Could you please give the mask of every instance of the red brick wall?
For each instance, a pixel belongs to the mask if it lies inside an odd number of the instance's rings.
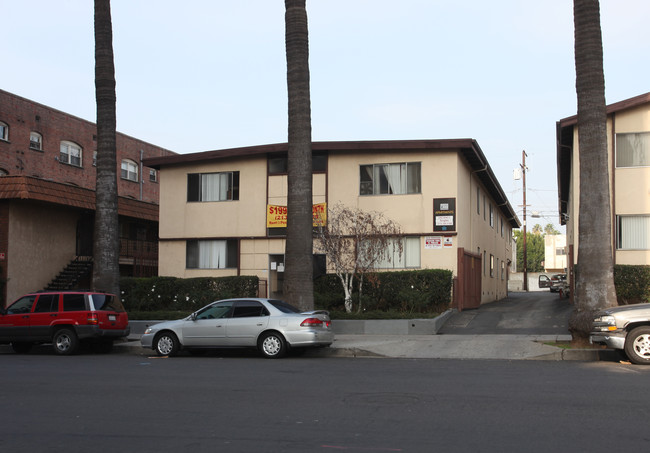
[[[9,127],[8,141],[0,140],[0,168],[10,175],[27,175],[67,183],[94,190],[95,186],[96,170],[93,164],[93,155],[97,148],[95,124],[4,91],[0,89],[0,122],[6,123]],[[139,166],[141,160],[140,151],[144,151],[143,158],[159,157],[174,154],[170,151],[123,134],[117,133],[117,144],[118,195],[140,200],[140,183],[119,178],[122,159],[130,159]],[[61,141],[70,141],[82,146],[82,168],[58,162]],[[139,178],[142,182],[142,201],[159,203],[159,183],[150,181],[149,168],[145,166]],[[31,131],[40,133],[42,137],[42,151],[30,149],[30,135]]]

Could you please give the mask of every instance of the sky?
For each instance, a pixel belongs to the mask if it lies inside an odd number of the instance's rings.
[[[449,139],[470,138],[476,139],[521,220],[523,211],[523,182],[512,177],[522,162],[522,151],[526,151],[527,225],[552,223],[563,233],[558,220],[555,133],[556,121],[576,114],[572,0],[523,1],[519,0],[307,0],[309,27],[312,127],[312,141]],[[117,84],[117,131],[180,153],[287,142],[287,98],[283,0],[112,0],[113,41]],[[0,0],[3,22],[0,33],[3,50],[0,88],[84,119],[95,122],[93,1],[87,0]],[[650,92],[648,51],[650,6],[649,0],[600,0],[607,104]]]

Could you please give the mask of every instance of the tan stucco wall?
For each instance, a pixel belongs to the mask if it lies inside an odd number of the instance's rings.
[[[43,205],[22,202],[11,204],[9,218],[9,240],[7,255],[12,265],[8,267],[7,290],[7,302],[11,302],[26,293],[41,290],[73,259],[76,246],[76,225],[79,214],[75,211],[51,207]]]
[[[421,268],[439,268],[457,271],[457,247],[462,246],[475,253],[480,249],[487,252],[487,260],[492,254],[499,264],[494,277],[490,276],[488,262],[483,280],[483,301],[504,298],[507,292],[507,279],[501,277],[501,264],[512,256],[508,240],[512,232],[504,218],[504,236],[500,230],[502,215],[469,167],[456,151],[442,152],[398,152],[384,151],[373,153],[335,153],[328,156],[328,174],[315,174],[313,178],[313,202],[340,203],[370,211],[379,211],[399,223],[404,234],[420,237]],[[266,238],[266,204],[286,205],[287,193],[287,175],[269,176],[267,181],[265,156],[244,159],[172,168],[161,170],[160,260],[159,274],[184,277],[236,275],[237,269],[211,270],[185,269],[185,238],[240,238],[239,272],[243,275],[255,275],[266,280],[273,280],[273,272],[269,268],[270,255],[284,255],[284,238]],[[359,165],[400,162],[422,162],[422,194],[359,196]],[[186,203],[187,173],[202,173],[214,171],[240,171],[240,200],[236,202],[206,203]],[[455,198],[457,231],[450,236],[453,246],[440,249],[425,249],[425,236],[439,236],[445,233],[434,232],[433,209],[434,198]],[[481,215],[476,213],[476,188],[478,184],[481,195]],[[489,204],[493,206],[495,223],[494,228],[489,225]],[[485,195],[487,213],[484,219],[482,200]],[[217,210],[226,221],[216,222]]]
[[[610,175],[610,194],[614,212],[612,220],[612,238],[616,233],[615,215],[650,214],[650,168],[646,167],[624,168],[615,168],[614,163],[615,154],[613,134],[622,133],[650,132],[650,105],[644,105],[622,111],[616,112],[614,116],[608,115],[607,124],[609,169],[615,173]],[[574,129],[574,136],[570,190],[570,196],[568,206],[569,219],[566,225],[567,241],[568,245],[573,246],[574,256],[573,262],[577,264],[579,239],[578,235],[580,182],[578,129],[576,125]],[[615,250],[615,264],[650,264],[650,251],[625,251]]]

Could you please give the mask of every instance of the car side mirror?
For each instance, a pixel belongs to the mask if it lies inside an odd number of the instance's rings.
[[[197,314],[196,313],[192,313],[191,315],[191,319],[192,321],[196,321],[197,317]]]

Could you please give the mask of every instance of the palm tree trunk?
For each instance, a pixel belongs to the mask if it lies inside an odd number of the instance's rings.
[[[112,29],[110,0],[94,0],[95,18],[95,76],[97,115],[97,133],[96,204],[94,242],[94,260],[92,284],[93,289],[119,294],[119,235],[117,193],[116,132],[116,101],[114,60],[112,42]]]
[[[605,89],[603,66],[603,53],[598,0],[574,0],[576,84],[578,108],[579,160],[580,189],[578,229],[578,256],[576,281],[575,308],[568,325],[574,340],[588,339],[593,312],[601,308],[617,305],[614,283],[611,232],[611,212],[607,139]]]
[[[285,264],[284,295],[288,302],[306,310],[313,309],[313,261],[312,212],[312,164],[311,131],[310,88],[307,12],[304,0],[285,0],[285,28],[288,98],[288,203],[287,234],[285,252]]]

